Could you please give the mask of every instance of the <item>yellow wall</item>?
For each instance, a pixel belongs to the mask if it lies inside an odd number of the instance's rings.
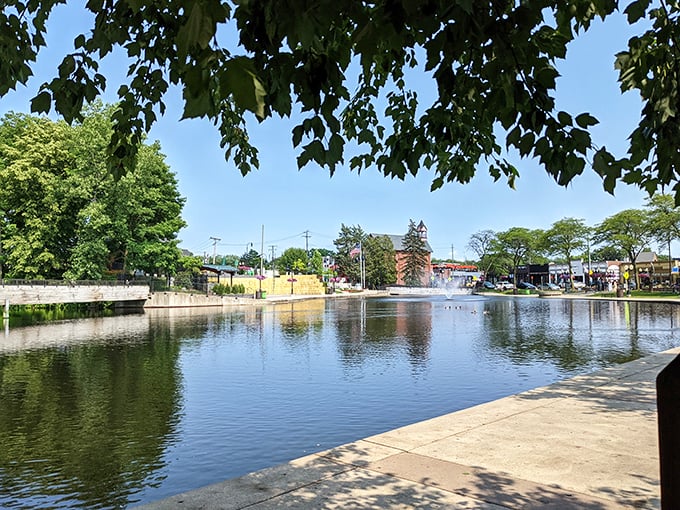
[[[233,282],[234,285],[240,284],[245,286],[245,294],[252,294],[261,289],[269,295],[282,295],[291,294],[291,282],[287,281],[290,277],[289,275],[281,275],[280,277],[272,278],[267,278],[261,281],[261,288],[260,281],[254,277],[236,276],[231,280],[229,276],[224,276],[220,277],[220,283],[228,285]],[[318,276],[314,275],[294,275],[296,281],[292,283],[293,294],[302,295],[324,295],[325,289]],[[218,278],[214,277],[210,279],[210,283],[216,283]]]

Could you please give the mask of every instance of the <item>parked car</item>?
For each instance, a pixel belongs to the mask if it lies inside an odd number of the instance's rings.
[[[582,289],[586,286],[585,283],[578,281],[575,280],[573,283],[575,291],[576,290]],[[566,281],[560,283],[560,287],[562,287],[566,290],[570,290],[571,288],[571,281],[569,280],[564,280]]]
[[[514,284],[508,281],[501,281],[496,283],[496,289],[501,290],[512,290],[515,288]]]
[[[538,286],[540,287],[537,287],[541,290],[548,290],[557,291],[561,290],[560,286],[556,284],[548,282],[549,283],[544,283]]]
[[[533,290],[537,290],[537,287],[534,285],[528,282],[521,281],[520,283],[519,281],[518,288],[520,289]]]
[[[497,288],[496,287],[492,282],[488,281],[484,281],[482,285],[485,289],[489,289],[493,290]]]

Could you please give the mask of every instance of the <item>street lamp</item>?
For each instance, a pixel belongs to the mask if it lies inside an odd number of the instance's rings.
[[[288,279],[291,285],[291,290],[290,294],[293,295],[294,293],[294,286],[293,288],[294,282],[298,281],[294,278],[294,275],[292,274],[290,266],[288,266],[287,269],[287,271],[290,277]]]

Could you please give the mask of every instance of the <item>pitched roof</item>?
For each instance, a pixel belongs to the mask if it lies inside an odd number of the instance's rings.
[[[201,270],[205,270],[216,273],[230,273],[235,274],[238,270],[237,268],[232,266],[226,265],[204,264],[200,267]]]
[[[398,235],[382,234],[372,233],[371,236],[376,237],[382,236],[384,237],[388,237],[391,241],[394,247],[395,251],[405,251],[405,248],[403,242],[405,235]],[[424,240],[425,250],[431,253],[434,251],[427,240]]]
[[[637,257],[635,261],[637,263],[646,263],[657,262],[658,258],[656,252],[650,251],[642,251]]]

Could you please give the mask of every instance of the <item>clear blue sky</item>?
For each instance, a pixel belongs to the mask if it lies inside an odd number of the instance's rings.
[[[391,180],[370,169],[359,175],[342,166],[331,179],[327,171],[310,164],[299,172],[291,142],[292,121],[272,119],[260,125],[250,122],[250,137],[260,150],[260,169],[243,178],[233,164],[225,162],[216,129],[206,120],[179,121],[182,109],[180,92],[173,90],[166,99],[168,110],[149,135],[151,140],[159,140],[168,163],[177,176],[181,194],[187,199],[183,214],[188,226],[180,232],[181,246],[197,254],[213,251],[212,237],[221,238],[215,247],[220,254],[242,254],[249,243],[259,252],[264,224],[264,252],[269,255],[273,245],[277,255],[289,247],[305,247],[305,231],[310,248],[332,248],[341,225],[359,225],[368,233],[405,234],[410,219],[426,222],[435,257],[460,259],[475,256],[466,246],[472,233],[487,229],[499,231],[514,227],[547,228],[555,221],[567,217],[582,218],[590,226],[623,209],[643,207],[646,195],[636,188],[619,184],[614,197],[603,191],[599,178],[589,169],[566,189],[558,186],[533,160],[515,160],[521,175],[513,191],[503,182],[494,183],[483,165],[468,185],[448,184],[438,191],[429,192],[431,177],[424,169],[416,179]],[[615,53],[626,48],[626,43],[633,31],[619,14],[595,26],[589,33],[571,45],[565,62],[559,62],[558,107],[576,114],[587,110],[602,122],[595,130],[597,144],[624,155],[626,139],[639,119],[640,101],[633,92],[621,96],[613,67]],[[0,115],[10,111],[29,112],[29,101],[41,83],[52,78],[63,53],[69,50],[86,17],[77,2],[56,8],[51,21],[47,48],[41,54],[30,84],[0,99]],[[425,96],[432,86],[425,75],[413,77]],[[110,82],[104,101],[114,101],[117,84]],[[114,56],[102,70],[110,72],[122,62]]]

